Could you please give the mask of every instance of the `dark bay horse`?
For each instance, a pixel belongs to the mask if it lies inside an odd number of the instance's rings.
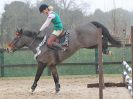
[[[38,62],[38,66],[36,74],[32,87],[31,86],[32,91],[32,93],[35,89],[37,85],[38,80],[39,80],[41,75],[43,71],[46,66],[49,66],[50,69],[55,83],[55,88],[56,92],[59,92],[60,88],[59,79],[56,67],[56,65],[60,63],[64,60],[69,57],[73,54],[78,50],[82,48],[88,48],[86,49],[97,47],[98,43],[97,41],[98,37],[98,31],[97,33],[98,28],[100,28],[102,29],[103,41],[103,47],[104,49],[108,47],[108,42],[112,43],[110,44],[117,46],[115,47],[119,47],[121,46],[121,42],[118,41],[113,38],[109,33],[109,32],[106,27],[105,27],[101,24],[97,22],[89,22],[89,23],[78,26],[75,28],[67,31],[70,33],[69,36],[69,46],[67,50],[63,52],[64,51],[57,50],[59,51],[56,51],[47,47],[47,46],[45,43],[44,45],[40,47],[41,52],[40,53],[36,58],[37,62]],[[17,31],[16,30],[16,35],[14,39],[12,40],[7,49],[7,50],[11,52],[12,51],[16,51],[16,50],[21,48],[25,46],[32,50],[35,55],[37,51],[36,50],[38,49],[36,49],[42,40],[42,38],[36,37],[37,33],[29,31],[23,31],[22,29]],[[59,57],[56,57],[57,56]]]

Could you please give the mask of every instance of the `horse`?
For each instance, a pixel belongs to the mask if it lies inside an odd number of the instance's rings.
[[[82,24],[72,29],[68,29],[67,32],[69,32],[69,46],[66,51],[56,50],[49,48],[45,42],[40,48],[40,52],[36,58],[36,60],[38,64],[37,71],[35,76],[34,81],[31,87],[32,92],[34,92],[41,75],[45,67],[48,66],[50,69],[54,80],[55,86],[55,91],[57,94],[60,90],[60,86],[58,73],[56,67],[56,66],[72,55],[77,51],[82,48],[88,48],[86,49],[96,48],[98,44],[98,28],[101,28],[103,37],[102,36],[103,49],[105,49],[105,51],[108,47],[108,42],[113,45],[117,47],[119,47],[121,46],[121,42],[112,37],[108,30],[105,26],[98,22],[87,22],[89,23]],[[46,34],[44,38],[43,38],[37,36],[37,33],[32,31],[19,29],[21,30],[19,30],[16,31],[16,35],[12,41],[10,42],[8,48],[7,46],[7,50],[10,52],[13,52],[23,47],[27,47],[35,54],[37,53],[37,49],[42,40],[45,41],[46,42],[46,39],[44,40],[45,37],[47,39],[50,34],[51,33]]]

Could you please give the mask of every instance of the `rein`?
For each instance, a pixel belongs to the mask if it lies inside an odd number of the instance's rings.
[[[36,39],[38,37],[35,37],[28,46],[28,47],[32,47],[31,46]]]
[[[36,39],[37,37],[40,33],[39,31],[35,37],[34,35],[34,38],[31,42],[28,47],[30,47]],[[48,35],[47,34],[46,32],[44,37]],[[44,39],[44,38],[43,37],[43,39]],[[42,41],[43,43],[43,40]]]
[[[31,46],[36,39],[40,32],[39,31],[35,37],[34,35],[34,38],[28,46],[29,48]]]

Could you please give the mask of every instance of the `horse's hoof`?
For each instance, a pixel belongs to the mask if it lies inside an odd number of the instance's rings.
[[[60,88],[56,88],[56,92],[57,94],[60,90]]]
[[[33,90],[32,88],[31,92],[32,94],[35,90],[36,89]]]
[[[34,92],[34,91],[35,90],[30,89],[30,91],[29,91],[32,96]]]
[[[36,89],[31,89],[30,93],[31,93],[32,96],[34,92],[35,90]]]
[[[33,93],[34,92],[36,87],[38,86],[36,85],[38,84],[34,83],[31,88],[31,93]]]
[[[54,93],[56,94],[54,95],[59,95],[60,94],[59,91]]]
[[[31,92],[31,95],[33,95],[33,92]]]
[[[56,93],[59,93],[60,89],[60,84],[56,84],[56,89],[55,87]]]
[[[58,92],[60,91],[56,91],[56,94],[60,93]]]
[[[109,55],[109,56],[113,55],[112,51],[108,51],[110,50],[107,51],[103,54]]]
[[[108,54],[106,54],[110,56],[113,55],[112,51],[108,51]]]

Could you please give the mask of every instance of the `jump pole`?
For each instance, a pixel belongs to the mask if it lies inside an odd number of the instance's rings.
[[[102,29],[100,28],[98,28],[98,59],[99,73],[99,99],[103,99],[103,90],[104,84],[103,71],[102,57]]]
[[[131,26],[131,41],[132,53],[132,93],[133,91],[133,26]],[[133,99],[133,94],[132,97]]]
[[[103,29],[99,28],[97,30],[97,36],[98,40],[97,38],[98,46],[98,65],[99,69],[98,67],[99,71],[99,83],[87,84],[87,87],[90,88],[98,87],[99,89],[99,99],[103,99],[103,91],[104,85],[109,86],[113,86],[109,83],[105,84],[104,81],[103,73],[103,69],[102,56],[102,30]]]

